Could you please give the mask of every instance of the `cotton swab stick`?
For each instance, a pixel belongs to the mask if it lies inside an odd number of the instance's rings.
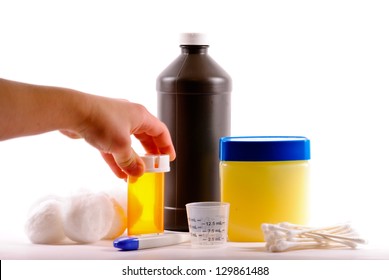
[[[345,246],[351,248],[356,248],[358,244],[364,244],[367,242],[358,236],[348,223],[324,227],[311,227],[284,222],[277,224],[262,224],[261,227],[265,238],[267,250],[271,252],[280,252],[288,250],[315,249],[329,249],[341,246]]]

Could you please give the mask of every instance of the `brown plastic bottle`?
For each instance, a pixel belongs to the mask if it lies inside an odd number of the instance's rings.
[[[230,135],[231,111],[231,94],[232,84],[230,76],[208,55],[208,43],[203,33],[183,33],[180,39],[181,54],[157,77],[158,107],[158,116],[167,126],[171,134],[177,155],[176,159],[171,165],[171,171],[165,175],[165,208],[164,212],[165,230],[188,231],[188,226],[185,205],[190,202],[211,201],[220,201],[219,167],[218,148],[220,137]]]

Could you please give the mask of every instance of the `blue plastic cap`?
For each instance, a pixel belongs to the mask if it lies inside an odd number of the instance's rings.
[[[296,136],[248,136],[244,137],[224,137],[220,139],[219,148],[219,159],[222,161],[283,161],[306,160],[310,160],[310,142],[306,137]]]
[[[114,240],[113,245],[116,248],[126,251],[134,250],[138,250],[139,248],[139,238],[129,237],[125,236],[127,237],[120,237]]]

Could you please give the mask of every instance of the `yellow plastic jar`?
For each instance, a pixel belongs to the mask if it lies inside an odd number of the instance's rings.
[[[308,199],[309,177],[310,142],[307,138],[286,136],[278,137],[251,136],[249,137],[224,137],[220,139],[220,151],[219,155],[220,163],[221,201],[230,203],[230,211],[228,235],[229,241],[240,242],[258,242],[265,241],[261,229],[261,223],[271,223],[288,222],[305,225],[308,221]]]

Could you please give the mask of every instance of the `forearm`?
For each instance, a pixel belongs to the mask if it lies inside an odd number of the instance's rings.
[[[75,91],[63,88],[25,84],[7,80],[0,79],[0,140],[29,135],[33,135],[55,130],[63,129],[76,130],[83,120],[88,114],[88,103],[86,99],[86,95]]]

